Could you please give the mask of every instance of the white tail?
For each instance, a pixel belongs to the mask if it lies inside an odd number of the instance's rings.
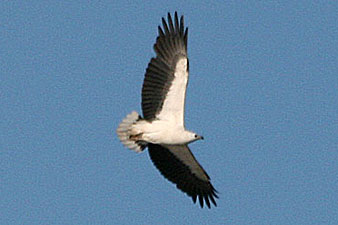
[[[120,124],[116,131],[118,136],[120,140],[123,144],[125,146],[132,150],[136,151],[137,152],[142,152],[142,151],[145,147],[145,145],[140,143],[136,143],[136,141],[130,139],[130,131],[133,124],[135,124],[140,117],[138,113],[134,111],[133,112],[127,115]]]

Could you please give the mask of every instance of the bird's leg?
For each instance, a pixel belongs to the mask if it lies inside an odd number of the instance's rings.
[[[143,133],[140,133],[135,135],[131,135],[130,134],[129,139],[133,141],[138,141],[142,139],[142,137]]]

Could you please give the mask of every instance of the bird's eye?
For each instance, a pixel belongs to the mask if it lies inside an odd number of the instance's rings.
[[[199,136],[196,134],[193,136],[196,138]]]

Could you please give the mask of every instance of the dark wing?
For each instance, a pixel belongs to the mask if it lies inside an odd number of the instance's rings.
[[[142,109],[144,118],[149,121],[155,119],[162,110],[163,105],[168,105],[170,109],[165,114],[171,115],[175,113],[180,115],[173,115],[180,120],[179,122],[183,121],[185,91],[188,78],[188,69],[182,75],[182,71],[179,75],[185,78],[178,81],[179,83],[174,91],[171,89],[174,93],[168,104],[164,104],[166,98],[174,80],[177,76],[176,65],[180,59],[184,59],[186,63],[184,68],[188,67],[187,50],[187,43],[188,29],[184,29],[184,20],[182,15],[179,21],[178,19],[177,12],[175,12],[174,24],[169,13],[168,14],[168,25],[163,17],[162,19],[163,29],[159,26],[158,29],[159,35],[156,40],[154,47],[156,54],[156,58],[152,58],[146,70],[146,72],[142,90]],[[172,106],[173,102],[178,102],[179,105]],[[184,85],[184,89],[180,87]]]
[[[189,149],[187,145],[172,145],[164,147],[160,145],[154,144],[149,144],[148,146],[150,157],[157,168],[165,178],[176,184],[177,187],[191,197],[192,197],[194,203],[196,203],[197,196],[199,199],[199,203],[203,209],[204,201],[210,209],[210,201],[216,206],[217,206],[216,202],[214,198],[218,198],[217,192],[214,188],[210,182],[210,178],[201,166],[197,161]]]

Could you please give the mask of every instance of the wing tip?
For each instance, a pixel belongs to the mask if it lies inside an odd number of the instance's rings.
[[[148,148],[151,160],[152,160],[155,166],[165,178],[174,183],[178,189],[185,193],[192,198],[193,203],[198,202],[202,209],[205,206],[209,208],[213,205],[217,207],[216,199],[218,198],[217,192],[207,177],[202,179],[193,174],[189,168],[172,152],[167,148],[163,146],[154,144],[149,144]]]
[[[165,32],[158,33],[161,34],[160,36],[169,35],[178,34],[184,38],[187,38],[187,27],[184,31],[184,15],[178,16],[178,12],[176,11],[175,10],[173,17],[172,17],[170,12],[167,13],[167,18],[163,17],[161,19],[163,30]],[[159,27],[162,31],[162,29],[160,26]]]
[[[207,193],[202,193],[194,194],[190,196],[192,199],[194,204],[196,204],[198,198],[198,201],[201,208],[204,208],[204,204],[205,205],[210,209],[214,204],[214,207],[217,207],[217,204],[215,199],[219,199],[218,192],[209,182],[210,186],[210,190],[207,191]]]

